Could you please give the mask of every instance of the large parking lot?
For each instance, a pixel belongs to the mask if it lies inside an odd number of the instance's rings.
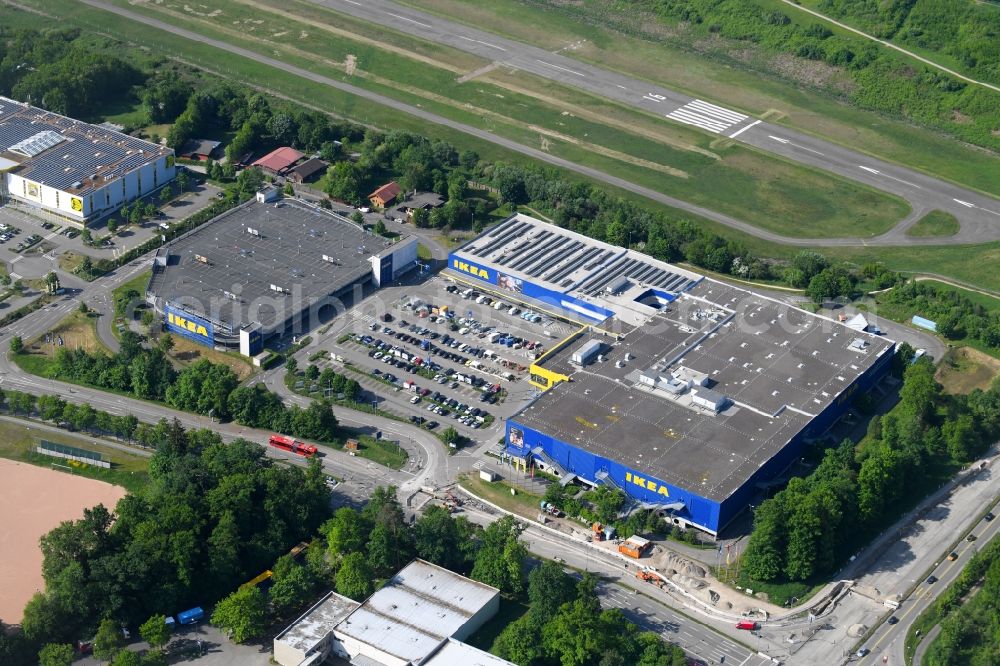
[[[401,284],[387,286],[339,318],[333,327],[302,355],[300,365],[319,348],[329,352],[335,366],[346,367],[383,408],[433,431],[451,426],[464,435],[483,441],[493,440],[505,420],[537,392],[526,380],[532,360],[571,332],[576,326],[538,313],[526,312],[517,304],[498,301],[442,276],[416,281],[412,275]]]

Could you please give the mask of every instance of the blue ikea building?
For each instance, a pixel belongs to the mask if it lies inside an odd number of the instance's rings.
[[[576,479],[590,485],[608,485],[625,490],[632,508],[658,509],[678,523],[716,534],[777,482],[808,446],[825,444],[830,427],[847,411],[854,396],[867,391],[889,371],[895,343],[765,297],[522,215],[516,215],[452,252],[447,270],[451,276],[529,308],[576,321],[581,328],[532,363],[530,382],[542,392],[506,423],[507,454],[555,473],[566,482]]]

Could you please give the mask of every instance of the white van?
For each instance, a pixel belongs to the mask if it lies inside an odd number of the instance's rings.
[[[504,302],[499,300],[493,304],[493,308],[496,310],[500,310],[509,305]]]

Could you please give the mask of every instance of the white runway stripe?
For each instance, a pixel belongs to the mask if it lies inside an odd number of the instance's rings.
[[[676,109],[666,116],[679,122],[699,127],[713,133],[719,133],[747,119],[746,115],[696,99],[689,103]]]
[[[680,111],[676,111],[666,116],[679,122],[696,126],[714,133],[718,133],[724,130],[728,125],[712,121],[707,118],[699,116],[693,116]]]
[[[701,111],[707,114],[725,119],[735,123],[744,120],[748,116],[714,105],[710,104],[701,100],[695,100],[688,104],[688,108]]]

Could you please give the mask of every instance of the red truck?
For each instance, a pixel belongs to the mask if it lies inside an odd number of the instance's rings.
[[[273,447],[294,453],[309,458],[313,457],[317,452],[317,446],[305,443],[283,435],[271,435],[269,439],[269,445]]]
[[[759,629],[759,625],[757,622],[748,620],[742,620],[737,623],[736,626],[737,629],[753,631]]]

